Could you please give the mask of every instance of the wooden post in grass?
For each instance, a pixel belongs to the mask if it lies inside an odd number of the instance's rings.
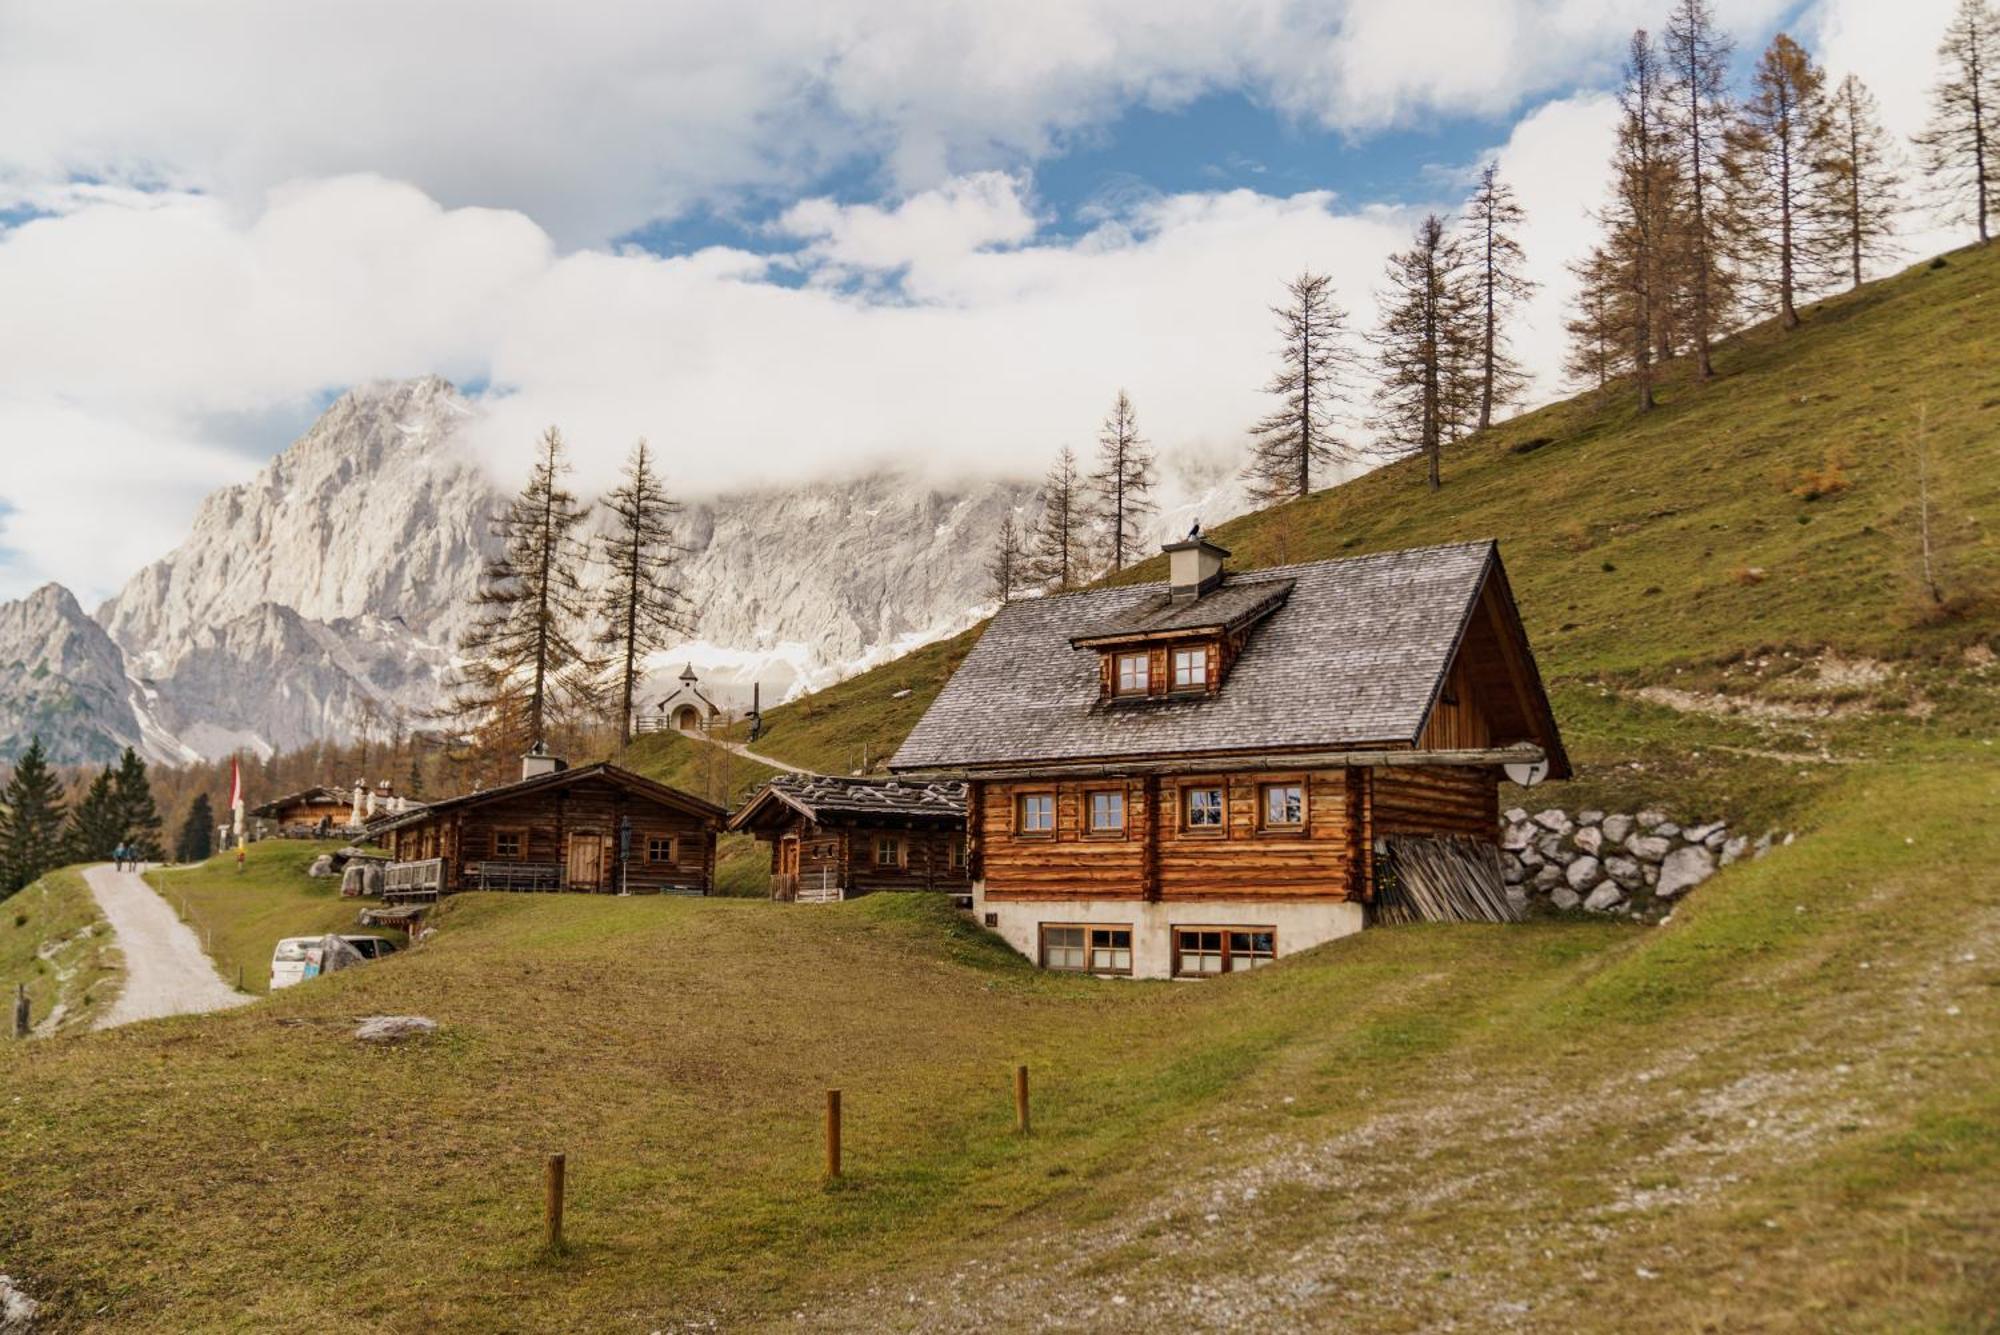
[[[1014,1093],[1018,1133],[1026,1137],[1030,1132],[1029,1071],[1028,1065],[1022,1064],[1017,1066],[1014,1077]]]
[[[562,1152],[548,1155],[545,1172],[545,1220],[547,1248],[551,1251],[561,1251],[563,1244],[563,1219],[566,1157]]]
[[[842,1145],[841,1140],[841,1090],[829,1089],[826,1093],[825,1134],[825,1172],[828,1179],[837,1179],[841,1174]]]
[[[25,988],[25,984],[17,983],[13,1013],[13,1036],[17,1039],[25,1039],[29,1034],[30,1004]]]

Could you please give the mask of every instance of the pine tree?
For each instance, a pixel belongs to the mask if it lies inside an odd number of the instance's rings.
[[[64,803],[60,785],[50,767],[39,737],[35,737],[16,763],[11,778],[0,794],[0,899],[7,898],[64,861],[62,836]]]
[[[1725,133],[1730,117],[1727,83],[1732,42],[1717,28],[1709,0],[1677,0],[1664,33],[1664,59],[1669,75],[1665,98],[1680,174],[1685,186],[1685,207],[1677,213],[1677,236],[1673,254],[1688,293],[1686,323],[1693,340],[1697,375],[1703,380],[1714,377],[1711,342],[1724,323],[1731,303],[1731,290],[1723,267],[1725,215],[1720,197]]]
[[[117,795],[115,773],[108,765],[92,781],[84,797],[71,812],[63,837],[67,859],[75,862],[107,860],[124,837],[124,818]]]
[[[424,795],[425,789],[423,772],[419,757],[412,752],[404,796],[413,801],[420,801]]]
[[[1422,454],[1426,460],[1428,486],[1440,487],[1442,448],[1466,432],[1476,419],[1479,399],[1479,303],[1471,260],[1458,239],[1435,213],[1420,223],[1412,248],[1389,258],[1388,288],[1378,299],[1382,323],[1371,339],[1378,352],[1380,378],[1373,421],[1379,439],[1409,454]]]
[[[474,720],[488,749],[521,752],[547,737],[550,726],[560,718],[586,712],[594,706],[596,667],[578,640],[589,609],[579,576],[588,554],[578,531],[589,513],[561,483],[568,469],[560,432],[552,425],[538,443],[536,461],[526,487],[493,522],[493,533],[503,541],[504,551],[485,566],[477,599],[480,615],[459,642],[466,664],[452,699],[455,711]]]
[[[1346,314],[1334,299],[1331,278],[1305,271],[1287,285],[1290,304],[1272,308],[1281,337],[1280,368],[1266,385],[1266,392],[1280,398],[1280,406],[1252,427],[1252,460],[1245,473],[1255,499],[1266,505],[1307,495],[1313,489],[1315,469],[1325,469],[1335,460],[1352,460],[1353,452],[1336,434],[1341,408],[1346,399],[1354,356],[1347,341]]]
[[[1033,583],[1059,593],[1076,587],[1088,578],[1087,528],[1085,519],[1084,484],[1073,449],[1064,445],[1051,466],[1040,493],[1041,512],[1033,532],[1027,572]]]
[[[1139,552],[1143,521],[1156,508],[1151,496],[1154,480],[1153,458],[1147,442],[1139,435],[1134,408],[1125,390],[1120,390],[1111,413],[1106,418],[1099,434],[1099,467],[1089,480],[1097,517],[1104,531],[1103,547],[1112,571],[1119,571]]]
[[[1003,517],[988,568],[993,598],[1002,605],[1013,601],[1018,591],[1025,586],[1026,563],[1014,514],[1010,509]]]
[[[113,791],[121,828],[121,837],[135,861],[154,862],[164,860],[163,824],[152,793],[146,764],[132,748],[126,747],[114,778]]]
[[[1603,218],[1606,230],[1603,252],[1615,298],[1613,308],[1624,320],[1628,352],[1621,358],[1630,369],[1640,412],[1653,408],[1656,364],[1670,349],[1676,296],[1670,257],[1681,185],[1663,114],[1664,73],[1658,51],[1649,34],[1639,29],[1631,38],[1618,97],[1620,116],[1613,166],[1613,199]]]
[[[1862,284],[1865,264],[1892,256],[1900,250],[1894,240],[1903,206],[1900,159],[1881,121],[1876,100],[1860,79],[1849,73],[1829,100],[1830,152],[1823,175],[1827,211],[1846,253],[1850,287]]]
[[[1984,0],[1961,0],[1938,50],[1946,69],[1933,91],[1933,113],[1924,133],[1916,139],[1922,168],[1929,180],[1940,214],[1952,221],[1973,221],[1982,246],[1990,240],[1989,225],[1993,179],[1995,114],[2000,108],[2000,13]]]
[[[215,813],[207,793],[203,791],[195,794],[175,842],[174,861],[185,864],[203,862],[213,854],[216,829]]]
[[[1511,187],[1499,177],[1497,164],[1488,164],[1481,172],[1480,181],[1468,205],[1464,226],[1477,277],[1481,310],[1480,399],[1477,427],[1482,431],[1492,424],[1494,407],[1514,400],[1528,380],[1508,345],[1504,322],[1518,304],[1526,300],[1537,286],[1522,271],[1526,256],[1513,233],[1526,219]]]
[[[673,577],[677,553],[671,523],[680,506],[670,499],[654,469],[646,440],[640,439],[629,456],[621,485],[603,501],[615,522],[604,540],[600,559],[611,575],[600,596],[600,613],[606,625],[598,643],[611,654],[620,707],[620,737],[630,743],[636,693],[647,657],[689,632],[687,602]]]
[[[1775,304],[1783,328],[1797,328],[1799,294],[1821,288],[1831,276],[1837,238],[1826,206],[1828,194],[1823,177],[1833,152],[1832,127],[1824,94],[1824,74],[1796,41],[1781,31],[1766,50],[1753,72],[1751,97],[1739,107],[1728,135],[1728,156],[1725,163],[1732,248],[1753,290]]]

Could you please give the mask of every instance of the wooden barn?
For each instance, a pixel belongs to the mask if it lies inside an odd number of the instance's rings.
[[[515,783],[439,801],[370,827],[372,834],[391,852],[384,899],[422,899],[464,890],[504,890],[706,895],[712,890],[717,834],[727,813],[712,803],[604,762],[572,769],[551,758],[534,754],[523,761],[524,778]]]
[[[964,784],[958,782],[836,777],[798,774],[777,776],[756,791],[730,819],[728,829],[749,832],[771,845],[772,894],[776,899],[815,902],[837,900],[880,890],[942,891],[968,896],[971,888],[966,861]]]
[[[890,763],[899,775],[966,779],[974,910],[1018,949],[1048,967],[1147,977],[1190,977],[1250,968],[1360,929],[1369,921],[1431,915],[1440,877],[1465,916],[1510,917],[1495,850],[1501,776],[1567,778],[1569,765],[1494,543],[1478,542],[1243,572],[1227,571],[1225,550],[1197,536],[1169,546],[1170,580],[1011,603],[1003,608]]]

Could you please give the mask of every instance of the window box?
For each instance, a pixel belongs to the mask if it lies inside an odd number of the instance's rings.
[[[1263,967],[1275,960],[1275,929],[1268,927],[1195,927],[1175,929],[1173,971],[1175,977],[1205,977]]]

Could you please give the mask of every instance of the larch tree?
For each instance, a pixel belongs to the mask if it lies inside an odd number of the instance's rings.
[[[1833,154],[1832,125],[1824,93],[1824,75],[1804,48],[1782,31],[1774,37],[1753,71],[1750,96],[1741,104],[1729,129],[1726,165],[1732,250],[1750,289],[1774,306],[1783,328],[1797,328],[1800,293],[1821,289],[1831,276],[1838,244],[1823,177]]]
[[[562,484],[568,469],[561,433],[551,425],[538,443],[536,461],[524,489],[492,523],[504,550],[484,567],[476,602],[479,614],[458,645],[467,662],[451,702],[458,713],[471,717],[490,744],[520,752],[543,740],[557,718],[586,712],[594,705],[596,668],[582,643],[589,604],[579,576],[589,553],[580,532],[589,511]]]
[[[1849,73],[1836,88],[1829,101],[1829,153],[1822,176],[1826,213],[1832,220],[1836,239],[1845,252],[1847,275],[1851,288],[1860,286],[1866,266],[1899,253],[1895,239],[1904,205],[1901,158],[1883,125],[1875,98],[1859,78]]]
[[[1040,493],[1041,511],[1032,535],[1032,547],[1028,554],[1028,575],[1035,584],[1055,592],[1071,591],[1089,577],[1088,534],[1083,480],[1074,451],[1064,445],[1049,470]]]
[[[174,852],[174,861],[185,864],[204,861],[213,854],[217,824],[210,798],[206,792],[199,792],[194,796],[177,836]]]
[[[1010,603],[1027,584],[1027,560],[1014,514],[1010,508],[1003,516],[988,565],[991,595],[1000,604]]]
[[[1372,421],[1379,439],[1404,454],[1420,454],[1426,459],[1427,483],[1435,491],[1442,483],[1442,448],[1463,434],[1476,419],[1478,400],[1479,303],[1473,265],[1461,242],[1434,213],[1420,224],[1412,247],[1389,258],[1387,289],[1380,295],[1381,323],[1370,339],[1377,351],[1379,378]]]
[[[1619,119],[1613,159],[1612,200],[1604,214],[1606,275],[1617,297],[1611,307],[1624,317],[1628,351],[1626,356],[1640,412],[1653,408],[1657,363],[1670,353],[1677,293],[1670,256],[1676,237],[1674,219],[1679,207],[1682,185],[1663,112],[1665,76],[1657,47],[1648,33],[1641,29],[1632,35],[1618,93]]]
[[[1279,406],[1252,427],[1251,461],[1245,472],[1253,496],[1265,506],[1304,496],[1313,490],[1316,471],[1322,476],[1335,460],[1352,460],[1353,453],[1337,434],[1355,358],[1347,337],[1346,314],[1335,300],[1330,277],[1305,271],[1287,285],[1288,305],[1272,308],[1281,338],[1279,368],[1264,389],[1279,400]]]
[[[1480,340],[1480,399],[1476,428],[1483,430],[1492,425],[1494,407],[1516,399],[1528,380],[1510,348],[1504,325],[1517,306],[1531,295],[1537,285],[1524,275],[1525,254],[1514,234],[1526,219],[1511,187],[1500,178],[1497,164],[1489,163],[1482,170],[1479,183],[1468,203],[1464,226],[1479,289],[1481,327]]]
[[[113,780],[113,791],[121,827],[121,836],[134,861],[153,862],[164,859],[163,823],[155,801],[146,764],[133,748],[126,747]]]
[[[1570,314],[1564,323],[1567,342],[1563,372],[1571,384],[1603,393],[1625,366],[1628,347],[1625,331],[1631,326],[1622,304],[1625,295],[1620,286],[1616,264],[1600,245],[1569,266],[1577,282]]]
[[[648,655],[667,648],[691,629],[687,602],[675,578],[677,549],[672,523],[681,506],[669,496],[656,469],[648,443],[642,437],[630,452],[620,484],[602,500],[611,518],[610,531],[601,538],[599,560],[609,574],[599,596],[599,613],[603,626],[597,642],[610,658],[620,710],[619,735],[624,742],[631,741],[636,694]]]
[[[1665,104],[1684,192],[1683,206],[1676,212],[1677,234],[1673,255],[1687,294],[1685,321],[1696,360],[1696,374],[1703,380],[1713,378],[1712,343],[1725,322],[1732,301],[1726,267],[1726,214],[1722,197],[1725,136],[1731,115],[1728,91],[1728,63],[1734,45],[1717,26],[1709,0],[1676,0],[1664,34]]]
[[[1144,520],[1157,508],[1150,495],[1155,482],[1153,457],[1148,443],[1139,433],[1134,408],[1126,391],[1120,389],[1113,408],[1100,429],[1098,466],[1089,479],[1093,508],[1102,530],[1102,549],[1112,571],[1122,570],[1127,561],[1138,554]]]
[[[61,784],[47,762],[46,752],[38,736],[16,762],[12,775],[0,795],[0,900],[10,896],[64,861],[64,804]]]
[[[1950,221],[1973,221],[1982,246],[1990,240],[1989,223],[1993,189],[1995,110],[2000,107],[2000,12],[1983,0],[1961,0],[1938,49],[1945,69],[1933,92],[1932,114],[1924,132],[1914,140],[1939,213]]]

